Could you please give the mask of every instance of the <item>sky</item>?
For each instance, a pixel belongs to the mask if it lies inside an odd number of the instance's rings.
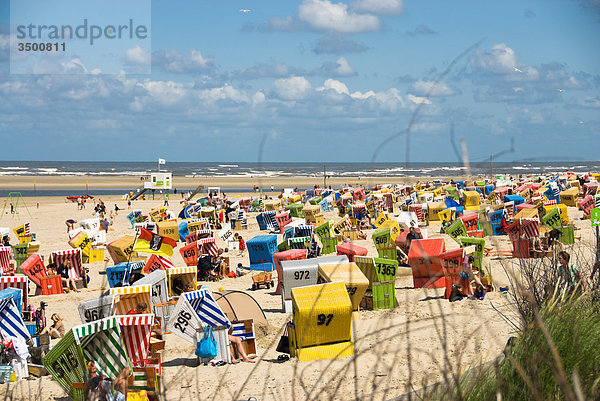
[[[0,160],[39,160],[152,161],[159,157],[172,161],[234,161],[397,162],[457,161],[465,153],[470,161],[507,161],[600,160],[600,0],[481,1],[413,0],[368,0],[236,1],[132,0],[127,8],[100,6],[88,0],[89,10],[73,8],[68,0],[45,1],[51,10],[23,6],[26,0],[0,1]],[[147,25],[148,37],[139,40],[99,38],[92,47],[86,39],[51,40],[68,46],[66,52],[18,52],[18,42],[37,40],[17,38],[17,26],[25,21],[48,24],[80,23],[84,17],[103,27],[130,20]]]

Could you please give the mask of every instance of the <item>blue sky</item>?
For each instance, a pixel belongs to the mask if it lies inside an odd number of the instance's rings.
[[[361,0],[342,2],[322,0],[282,1],[153,1],[151,8],[151,37],[147,47],[129,43],[115,45],[114,51],[123,54],[107,56],[94,49],[38,63],[41,71],[64,72],[60,74],[10,74],[11,26],[9,1],[1,0],[0,11],[0,160],[154,160],[159,156],[171,161],[287,161],[406,161],[409,134],[409,161],[457,161],[451,140],[452,126],[455,146],[464,138],[471,161],[488,160],[492,153],[497,161],[592,160],[600,159],[600,1],[441,1]],[[106,74],[112,61],[124,64],[119,73]],[[151,74],[136,74],[139,68],[150,65]]]

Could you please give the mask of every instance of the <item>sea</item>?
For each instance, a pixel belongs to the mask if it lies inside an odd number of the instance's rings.
[[[446,177],[454,177],[462,175],[468,170],[461,163],[451,162],[412,162],[408,165],[404,163],[382,162],[373,163],[365,162],[261,162],[166,162],[160,169],[172,172],[175,177],[218,177],[257,178],[304,176],[309,177],[323,177],[324,173],[329,177],[347,177],[354,180],[369,177],[423,177],[427,176]],[[0,161],[0,180],[5,176],[143,176],[158,169],[157,162],[110,162],[88,161]],[[469,167],[471,175],[498,175],[517,176],[521,174],[559,174],[569,171],[576,174],[600,171],[600,161],[586,162],[581,161],[569,162],[521,162],[517,161],[496,163],[471,163]],[[73,195],[74,190],[47,190],[24,190],[20,191],[23,196],[54,196]],[[103,189],[90,189],[89,195],[116,195],[124,192],[123,188],[105,188]],[[232,192],[244,192],[253,190],[249,188],[228,188]],[[7,196],[8,190],[0,190],[0,196]],[[177,188],[181,191],[190,190],[185,188]]]

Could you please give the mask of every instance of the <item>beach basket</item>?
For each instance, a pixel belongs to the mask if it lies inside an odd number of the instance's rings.
[[[384,259],[360,256],[355,256],[355,263],[369,281],[369,285],[371,300],[369,309],[384,309],[395,308],[397,304],[395,293],[395,281],[398,269],[398,264],[397,260]]]
[[[359,317],[358,312],[360,303],[370,283],[368,279],[354,262],[347,262],[345,263],[319,263],[318,268],[319,274],[319,278],[326,282],[333,282],[342,281],[345,285],[351,301],[353,311],[355,312],[353,316],[357,320]],[[395,274],[397,269],[395,268],[393,273]]]
[[[396,260],[397,256],[396,250],[396,246],[391,237],[391,228],[386,228],[375,231],[372,235],[372,238],[377,250],[379,258],[383,258],[392,260]]]
[[[273,259],[276,267],[278,279],[278,284],[276,290],[276,294],[281,294],[282,289],[281,289],[283,278],[283,274],[281,264],[282,261],[293,260],[299,260],[307,258],[308,250],[304,249],[292,249],[281,252],[278,252],[273,255]]]
[[[351,263],[355,255],[362,256],[367,256],[367,249],[363,247],[353,244],[349,242],[345,242],[336,246],[337,255],[346,255]]]
[[[408,255],[409,263],[412,268],[414,288],[420,288],[424,287],[431,288],[441,288],[445,287],[443,267],[439,257],[445,250],[445,244],[444,239],[440,238],[430,239],[412,240]]]
[[[474,245],[475,247],[475,251],[472,256],[474,257],[473,266],[480,270],[482,269],[483,256],[485,247],[485,238],[468,237],[460,236],[459,239],[463,248],[467,246]]]
[[[344,284],[340,282],[294,288],[292,292],[293,316],[293,327],[287,329],[290,337],[290,351],[293,356],[297,356],[300,361],[309,361],[319,359],[331,359],[349,356],[354,354],[352,339],[351,327],[352,315],[352,305]]]

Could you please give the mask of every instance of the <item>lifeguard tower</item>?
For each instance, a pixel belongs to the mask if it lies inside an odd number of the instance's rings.
[[[144,182],[144,188],[152,190],[159,190],[163,191],[163,199],[168,200],[168,192],[172,187],[172,172],[164,172],[161,171],[157,172],[150,172],[150,179],[148,182]]]

